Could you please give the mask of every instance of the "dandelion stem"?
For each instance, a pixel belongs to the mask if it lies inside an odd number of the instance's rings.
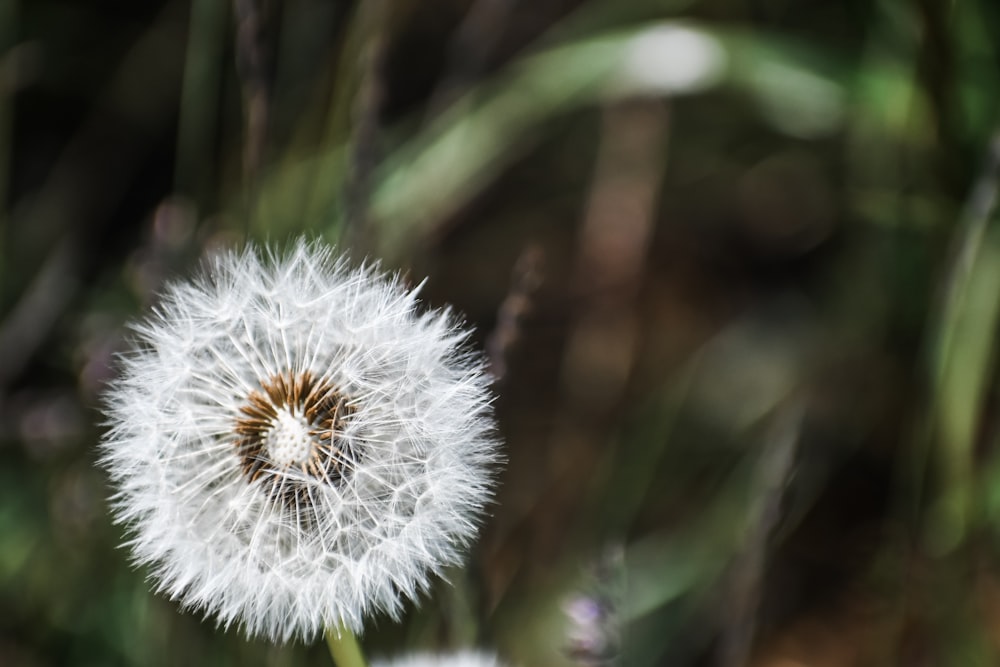
[[[334,626],[326,629],[326,639],[329,650],[336,667],[367,667],[367,663],[364,657],[357,639],[353,633],[342,627]]]

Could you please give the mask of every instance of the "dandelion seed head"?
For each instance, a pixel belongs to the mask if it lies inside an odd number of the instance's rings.
[[[286,466],[306,464],[314,453],[315,443],[310,426],[303,418],[295,415],[287,408],[282,407],[278,410],[273,424],[264,439],[265,448],[276,464]]]
[[[135,348],[122,358],[119,376],[105,394],[108,429],[102,444],[102,461],[113,481],[115,518],[128,527],[134,560],[149,568],[158,591],[254,635],[282,641],[295,637],[310,639],[325,627],[339,625],[360,633],[363,617],[377,610],[398,617],[405,603],[428,589],[431,576],[462,560],[489,501],[498,456],[489,393],[480,358],[468,351],[468,333],[448,311],[419,309],[415,293],[370,267],[350,269],[323,246],[300,242],[285,254],[252,248],[218,255],[196,279],[167,286],[152,314],[134,326]]]

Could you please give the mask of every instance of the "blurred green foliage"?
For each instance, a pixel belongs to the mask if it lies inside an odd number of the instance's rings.
[[[452,303],[474,324],[497,375],[497,405],[508,459],[496,505],[469,563],[399,624],[376,618],[363,643],[375,655],[481,645],[521,665],[993,665],[1000,661],[1000,396],[996,363],[1000,304],[1000,237],[996,210],[1000,171],[1000,9],[985,0],[854,0],[837,4],[765,0],[326,1],[325,0],[0,1],[0,584],[0,665],[330,664],[324,647],[251,642],[152,593],[108,517],[106,480],[96,465],[101,385],[110,380],[126,322],[153,301],[158,287],[219,245],[308,234],[338,241],[357,258],[372,256],[424,287],[429,303]]]

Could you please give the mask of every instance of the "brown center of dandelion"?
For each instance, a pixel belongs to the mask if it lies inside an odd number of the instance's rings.
[[[261,384],[261,390],[250,394],[236,423],[237,447],[244,475],[252,482],[261,481],[272,497],[294,507],[312,503],[307,477],[338,486],[352,470],[357,461],[357,455],[343,436],[344,425],[354,412],[344,396],[329,382],[318,380],[308,371],[288,372],[273,376]]]

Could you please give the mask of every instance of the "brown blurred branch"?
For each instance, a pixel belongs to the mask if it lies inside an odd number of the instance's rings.
[[[655,208],[664,166],[663,144],[668,117],[666,105],[652,101],[634,101],[608,108],[604,114],[602,140],[592,188],[580,236],[575,282],[582,298],[575,324],[570,333],[563,365],[563,388],[575,412],[590,414],[604,412],[619,399],[631,370],[637,341],[634,304],[645,268],[646,255],[655,222]]]
[[[580,303],[569,331],[561,369],[562,403],[558,410],[552,437],[550,471],[559,495],[547,501],[548,537],[558,545],[571,507],[580,501],[589,488],[607,436],[607,425],[623,399],[638,348],[639,321],[635,303],[645,271],[646,257],[655,223],[657,203],[666,156],[664,148],[670,109],[658,100],[633,100],[609,107],[603,112],[602,135],[591,189],[581,230],[573,282]]]
[[[505,377],[508,366],[508,356],[511,349],[521,337],[521,322],[531,310],[535,293],[544,279],[543,269],[544,255],[540,246],[530,244],[521,252],[512,271],[511,282],[508,292],[499,308],[496,327],[487,340],[486,346],[490,367],[495,382],[499,382]]]

